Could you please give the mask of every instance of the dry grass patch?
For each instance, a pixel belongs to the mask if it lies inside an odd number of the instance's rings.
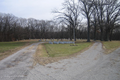
[[[34,40],[23,40],[11,42],[0,42],[0,60],[1,60],[11,55],[19,50],[24,48],[29,45],[33,43],[38,42],[38,40],[36,39]]]
[[[106,54],[108,54],[112,52],[118,48],[120,47],[120,41],[105,41],[101,42],[103,43],[103,49],[104,49]]]

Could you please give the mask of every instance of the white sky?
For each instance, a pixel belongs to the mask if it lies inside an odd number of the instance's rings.
[[[41,20],[41,19],[45,20],[49,20],[53,19],[55,14],[51,12],[55,9],[59,9],[58,10],[62,8],[62,2],[63,4],[64,0],[0,0],[0,12],[3,13],[9,13],[15,15],[16,17],[29,18],[33,18]]]
[[[51,12],[55,9],[59,9],[62,8],[62,2],[63,4],[64,0],[0,0],[0,12],[3,13],[9,13],[15,15],[16,17],[29,18],[33,18],[38,19],[42,20],[40,19],[48,20],[53,19],[53,18],[55,14]]]

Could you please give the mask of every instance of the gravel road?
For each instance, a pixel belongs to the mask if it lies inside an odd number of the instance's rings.
[[[39,43],[35,43],[21,50],[6,58],[1,61],[0,62],[0,80],[24,80],[27,76],[29,72],[32,68],[33,60],[33,54],[35,53],[37,46]]]
[[[45,65],[46,66],[39,65],[37,64],[34,68],[30,68],[32,64],[32,55],[35,51],[36,48],[39,43],[34,44],[20,51],[5,59],[0,62],[0,80],[120,80],[120,48],[119,48],[110,54],[107,55],[103,53],[104,51],[102,48],[102,44],[99,42],[95,42],[92,47],[87,50],[76,57],[71,58],[67,59],[61,60],[60,61]],[[31,50],[30,48],[33,46],[33,47]]]

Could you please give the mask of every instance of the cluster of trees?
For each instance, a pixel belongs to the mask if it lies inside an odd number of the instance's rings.
[[[75,42],[77,37],[78,38],[87,39],[88,43],[90,40],[91,39],[98,40],[98,39],[102,41],[104,40],[108,41],[109,40],[115,39],[113,40],[120,40],[120,36],[119,38],[120,32],[120,2],[119,4],[118,0],[66,0],[63,5],[63,7],[60,11],[56,10],[53,12],[58,14],[58,15],[55,20],[38,20],[31,18],[27,19],[23,18],[19,18],[11,14],[8,14],[0,13],[0,41],[11,41],[25,39],[38,39],[42,38],[49,39],[54,38],[61,39],[65,38],[74,39]],[[86,28],[86,25],[82,23],[81,14],[86,18],[87,26]]]
[[[119,4],[118,0],[79,0],[82,5],[81,9],[83,13],[83,15],[87,18],[88,28],[88,41],[90,41],[90,32],[92,25],[94,29],[94,40],[96,40],[96,31],[99,30],[100,30],[100,39],[101,41],[105,40],[107,41],[112,39],[113,30],[114,30],[119,27],[120,27],[120,2]]]
[[[59,25],[58,22],[51,20],[47,21],[49,20],[38,20],[31,18],[27,19],[23,18],[19,18],[11,14],[8,14],[0,13],[0,41],[12,41],[26,39],[52,39],[50,38],[62,39],[66,38],[68,39],[70,35],[69,33],[69,29],[64,25],[60,23]],[[78,33],[76,34],[81,34],[81,32],[82,30],[84,34],[86,30],[86,28],[82,27],[84,28],[82,28],[76,32]],[[80,35],[78,35],[78,38],[80,38]],[[84,38],[84,35],[83,36]]]
[[[71,28],[72,29],[73,27],[73,34],[72,32],[75,41],[76,37],[75,32],[76,29],[77,31],[77,27],[80,25],[80,21],[79,18],[81,13],[87,20],[87,41],[90,42],[90,37],[91,39],[94,34],[94,40],[99,39],[102,41],[105,40],[105,41],[112,40],[112,36],[114,32],[114,35],[117,31],[116,30],[117,27],[119,30],[120,26],[120,2],[119,4],[118,0],[77,0],[79,1],[71,0],[66,0],[64,4],[64,6],[62,10],[60,11],[56,11],[56,13],[60,13],[61,14],[57,17],[61,20],[59,21],[65,21],[63,22]],[[99,36],[99,38],[95,37],[98,36]],[[91,33],[94,32],[93,34]],[[96,33],[98,32],[99,34]],[[90,35],[91,34],[93,35]]]
[[[46,33],[51,32],[52,32],[52,29],[53,31],[55,27],[54,28],[53,25],[55,26],[54,24],[54,22],[50,21],[41,20],[37,20],[32,18],[27,19],[15,17],[14,15],[10,14],[6,14],[0,13],[0,41],[11,41],[25,39],[31,39],[42,38],[46,38],[51,36],[53,36]]]

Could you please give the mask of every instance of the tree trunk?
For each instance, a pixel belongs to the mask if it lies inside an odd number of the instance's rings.
[[[101,41],[103,41],[103,28],[101,26]]]
[[[94,41],[96,41],[96,29],[97,25],[96,27],[96,22],[95,20],[94,29]]]
[[[72,37],[73,33],[72,35],[73,32],[71,26],[70,27],[69,31],[70,33],[69,32],[70,41],[72,41]]]
[[[112,36],[113,28],[110,32],[110,41],[112,41]]]
[[[106,35],[106,41],[109,41],[109,32],[107,32]]]
[[[107,30],[106,31],[105,41],[109,41],[109,38],[110,32],[111,31]]]
[[[90,19],[88,17],[88,29],[87,38],[87,42],[90,42]]]
[[[73,26],[73,37],[74,41],[76,41],[75,32],[75,26]]]

